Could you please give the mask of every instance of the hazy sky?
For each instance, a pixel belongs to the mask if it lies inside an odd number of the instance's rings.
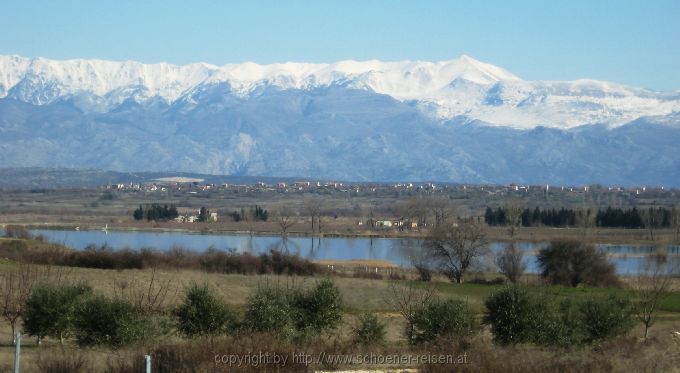
[[[394,1],[326,1],[170,1],[92,1],[43,1],[15,0],[0,2],[0,53],[57,59],[76,58],[91,58],[153,62],[163,61],[180,64],[201,61],[219,65],[247,61],[262,63],[294,61],[313,62],[332,62],[345,59],[418,60],[448,60],[463,54],[503,67],[527,80],[593,78],[660,90],[680,90],[680,1],[598,1],[594,0],[494,1]]]

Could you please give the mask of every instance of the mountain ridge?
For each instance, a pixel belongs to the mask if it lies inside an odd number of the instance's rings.
[[[82,110],[101,112],[112,110],[128,100],[144,103],[159,99],[170,105],[214,84],[225,84],[232,95],[246,97],[265,87],[308,90],[342,84],[348,88],[370,90],[414,105],[424,114],[438,120],[447,120],[457,116],[467,116],[491,125],[530,128],[540,126],[571,128],[586,124],[603,123],[616,126],[644,116],[669,114],[680,110],[680,91],[660,92],[589,79],[570,81],[525,81],[502,68],[465,56],[441,62],[413,61],[384,62],[378,60],[360,61],[346,60],[330,64],[284,63],[261,65],[251,62],[218,66],[202,63],[175,65],[166,63],[146,64],[133,61],[116,62],[103,60],[76,59],[60,61],[41,58],[30,59],[17,56],[0,56],[0,97],[10,97],[37,105],[49,104],[62,99],[80,99]]]
[[[251,86],[217,76],[212,82],[198,73],[207,66],[194,66],[196,75],[176,76],[193,84],[173,85],[164,74],[150,71],[150,77],[163,77],[157,84],[137,84],[139,76],[131,72],[145,70],[142,64],[129,63],[125,69],[105,72],[89,69],[83,61],[75,63],[75,72],[66,80],[53,79],[48,66],[9,80],[10,72],[0,69],[0,81],[15,82],[0,99],[0,167],[56,167],[111,170],[116,172],[169,171],[220,175],[297,177],[332,180],[391,182],[430,180],[446,182],[503,184],[518,183],[562,185],[593,184],[680,186],[680,110],[676,110],[680,94],[659,93],[589,80],[544,83],[528,82],[512,76],[496,81],[500,77],[475,68],[471,58],[464,57],[461,64],[451,63],[445,76],[432,85],[432,71],[415,69],[375,71],[380,61],[368,63],[348,62],[340,67],[348,71],[372,70],[349,76],[326,70],[325,81],[298,79],[277,75],[276,81],[253,80]],[[264,72],[258,64],[245,64],[239,73],[260,78]],[[151,91],[166,88],[177,94],[173,101]],[[93,73],[82,86],[72,83],[82,71]],[[418,98],[396,97],[380,90],[404,91]],[[414,85],[413,92],[407,92],[412,82],[422,82],[423,86]],[[111,81],[109,76],[120,76],[122,81]]]

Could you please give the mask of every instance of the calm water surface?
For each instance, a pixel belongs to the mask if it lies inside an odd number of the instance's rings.
[[[309,259],[326,259],[339,260],[362,259],[385,260],[401,266],[409,266],[411,257],[420,250],[420,241],[413,239],[389,238],[342,238],[290,237],[284,240],[279,236],[252,236],[245,234],[207,234],[180,232],[100,231],[50,230],[35,230],[31,233],[44,235],[49,241],[60,243],[80,250],[92,244],[100,246],[106,244],[114,248],[129,248],[136,249],[151,247],[161,250],[168,250],[174,247],[183,247],[191,250],[202,251],[210,247],[221,249],[228,249],[255,254],[266,252],[272,249],[287,251]],[[641,257],[656,250],[650,246],[610,245],[601,244],[597,246],[607,251],[619,274],[635,274],[642,261]],[[519,247],[526,252],[529,272],[537,272],[536,252],[548,244],[540,243],[520,242]],[[672,260],[680,261],[680,246],[668,247]],[[493,242],[489,245],[492,253],[502,249],[507,243]],[[491,263],[492,259],[485,262]]]

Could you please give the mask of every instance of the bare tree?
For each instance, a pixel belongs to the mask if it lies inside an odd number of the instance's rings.
[[[676,242],[680,240],[680,205],[679,205],[672,207],[671,214],[671,222],[670,220],[671,225],[674,229]]]
[[[281,236],[286,236],[288,231],[296,222],[297,218],[294,212],[290,209],[286,208],[281,208],[278,212],[276,216],[276,220],[279,225],[281,232]]]
[[[125,300],[134,305],[139,309],[148,313],[153,313],[162,311],[168,297],[170,293],[176,294],[178,289],[173,283],[172,278],[161,280],[157,274],[155,268],[152,268],[150,272],[150,279],[146,281],[135,278],[131,280],[119,280],[114,282],[114,292],[117,297]]]
[[[34,285],[39,281],[45,281],[53,277],[51,282],[60,281],[62,273],[59,271],[52,271],[51,267],[26,264],[19,264],[19,265],[9,268],[0,277],[0,309],[2,316],[10,325],[13,344],[15,343],[16,331],[16,324],[23,314],[25,305]]]
[[[524,258],[524,253],[513,242],[511,244],[505,247],[502,251],[497,254],[496,263],[499,268],[500,272],[506,276],[511,283],[516,283],[526,270],[527,264]]]
[[[430,211],[434,219],[434,226],[437,227],[444,225],[449,222],[455,215],[456,210],[454,205],[451,201],[447,196],[433,196],[424,200],[423,203],[426,209]]]
[[[506,220],[506,224],[510,226],[510,236],[513,237],[516,229],[520,228],[522,224],[522,214],[525,208],[525,203],[520,200],[513,200],[505,204],[504,208]]]
[[[654,235],[654,231],[660,224],[660,218],[657,210],[652,207],[647,208],[649,209],[641,209],[640,212],[641,217],[646,228],[648,229],[650,240],[653,241],[655,240]]]
[[[312,234],[314,231],[315,223],[315,219],[319,220],[318,221],[318,225],[317,227],[320,232],[321,227],[320,214],[323,204],[323,200],[319,198],[315,198],[308,200],[305,204],[305,210],[311,219],[311,226]]]
[[[583,234],[587,236],[588,229],[594,226],[596,218],[597,212],[595,207],[591,206],[582,206],[581,208],[577,209],[576,214],[576,222],[579,226],[583,228]]]
[[[434,261],[430,252],[424,248],[422,244],[418,240],[406,238],[398,241],[399,248],[401,249],[404,256],[408,257],[411,264],[419,274],[419,279],[426,282],[431,280],[432,276],[432,272],[435,267]]]
[[[432,286],[422,289],[412,286],[401,286],[391,283],[385,295],[384,299],[385,303],[402,315],[406,321],[406,326],[405,333],[409,343],[413,344],[415,335],[415,320],[417,310],[425,306],[436,298],[435,290]]]
[[[444,226],[436,227],[429,233],[424,242],[425,247],[437,262],[440,268],[449,279],[461,284],[463,275],[471,266],[476,258],[483,256],[487,253],[488,249],[486,238],[482,226],[474,222],[466,222],[455,226]]]
[[[656,313],[660,304],[673,290],[672,277],[678,273],[677,266],[673,265],[665,253],[655,253],[648,256],[642,263],[633,284],[633,289],[636,293],[637,301],[636,305],[637,317],[644,326],[644,338],[647,339],[649,329],[654,323],[656,319]]]

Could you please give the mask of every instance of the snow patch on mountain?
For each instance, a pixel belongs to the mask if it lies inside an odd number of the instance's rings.
[[[643,116],[666,115],[680,111],[680,92],[662,93],[594,80],[558,81],[526,81],[499,67],[478,61],[468,56],[441,62],[413,61],[385,62],[377,60],[361,61],[348,60],[330,64],[284,63],[262,65],[251,62],[218,66],[202,63],[181,66],[164,63],[147,64],[131,61],[119,62],[79,59],[58,61],[41,58],[29,59],[16,56],[0,56],[0,97],[10,97],[36,105],[45,105],[66,98],[78,102],[79,108],[86,111],[107,112],[126,102],[147,103],[159,98],[171,105],[179,101],[195,104],[201,93],[221,86],[220,95],[246,98],[267,88],[305,90],[334,86],[374,91],[413,105],[429,117],[442,120],[463,116],[493,125],[527,129],[538,126],[570,128],[586,124],[602,123],[617,126]]]

